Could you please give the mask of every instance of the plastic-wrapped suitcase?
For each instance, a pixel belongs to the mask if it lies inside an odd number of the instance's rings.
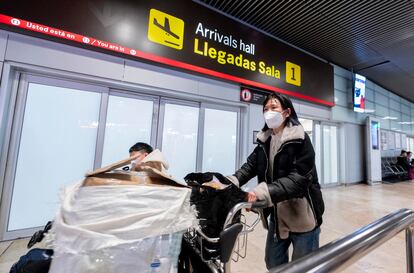
[[[182,237],[183,232],[193,224],[195,217],[190,207],[190,189],[179,184],[165,173],[156,156],[149,154],[138,173],[113,170],[129,163],[134,158],[130,158],[88,174],[85,180],[65,189],[62,193],[62,203],[54,222],[50,235],[54,237],[54,255],[49,273],[64,273],[81,272],[102,273],[129,272],[150,273],[154,272],[169,273],[176,272]]]

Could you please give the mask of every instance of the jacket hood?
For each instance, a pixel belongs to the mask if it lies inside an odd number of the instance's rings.
[[[286,126],[285,127],[282,132],[281,141],[282,144],[288,141],[296,139],[301,139],[302,141],[305,137],[305,133],[302,125],[292,125],[290,124]],[[265,143],[272,134],[272,129],[269,129],[265,131],[260,131],[257,135],[257,140],[263,143]]]

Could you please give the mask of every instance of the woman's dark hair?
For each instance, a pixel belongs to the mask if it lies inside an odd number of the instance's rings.
[[[129,153],[134,152],[142,151],[142,150],[149,154],[150,153],[154,150],[153,149],[150,145],[146,143],[139,142],[135,144],[129,149]]]
[[[262,111],[264,111],[264,109],[269,100],[276,99],[279,101],[283,110],[290,109],[290,116],[289,116],[285,119],[284,124],[285,126],[290,124],[291,125],[299,125],[301,124],[299,120],[296,112],[293,106],[293,104],[291,100],[287,96],[280,94],[274,93],[270,93],[266,98],[263,103],[263,106]],[[263,131],[267,131],[269,128],[265,122],[265,124],[262,130]]]

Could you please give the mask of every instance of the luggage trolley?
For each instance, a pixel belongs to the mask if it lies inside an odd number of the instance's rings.
[[[236,204],[228,213],[224,224],[223,229],[220,233],[219,237],[213,238],[208,236],[198,227],[189,229],[183,236],[183,248],[187,247],[193,257],[184,257],[179,261],[181,262],[179,273],[204,273],[208,272],[217,273],[231,273],[231,260],[236,262],[241,258],[246,258],[247,248],[248,233],[252,232],[260,221],[262,216],[262,208],[265,208],[265,202],[260,201],[255,203],[250,203],[244,202]],[[257,215],[252,224],[247,223],[245,217],[240,213],[244,209],[248,209]],[[240,218],[240,220],[234,220]]]

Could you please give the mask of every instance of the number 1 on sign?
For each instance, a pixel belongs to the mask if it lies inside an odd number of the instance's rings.
[[[298,65],[287,61],[286,64],[286,82],[297,86],[301,86],[301,67]]]

